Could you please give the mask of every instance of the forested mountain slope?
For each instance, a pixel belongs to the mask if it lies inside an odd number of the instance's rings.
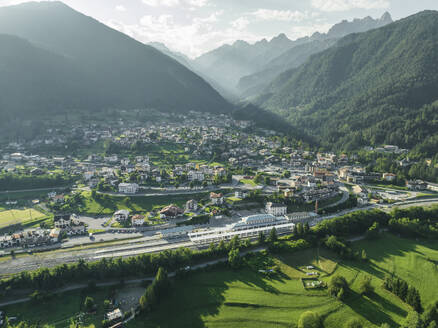
[[[311,55],[318,53],[327,49],[334,45],[340,38],[353,33],[365,32],[369,30],[378,28],[386,25],[392,23],[392,17],[387,11],[381,18],[374,19],[369,16],[361,19],[355,19],[351,21],[345,20],[335,25],[325,34],[319,33],[315,33],[310,37],[299,39],[303,42],[296,43],[288,50],[283,53],[279,56],[266,63],[261,70],[251,75],[245,76],[240,79],[237,88],[242,98],[251,98],[256,96],[276,78],[280,74],[290,69],[298,67],[307,61]]]
[[[340,40],[336,46],[313,56],[303,65],[280,75],[264,92],[257,102],[266,108],[285,116],[292,122],[318,137],[328,146],[351,149],[367,145],[376,145],[388,143],[410,148],[435,141],[438,130],[438,114],[437,107],[438,91],[438,11],[424,11],[381,28],[364,33],[350,35]]]

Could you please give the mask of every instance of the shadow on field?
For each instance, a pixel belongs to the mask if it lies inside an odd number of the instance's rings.
[[[261,305],[238,302],[234,302],[233,297],[227,296],[228,303],[224,303],[226,299],[225,295],[231,283],[237,283],[240,285],[234,288],[238,293],[243,295],[252,289],[257,288],[269,293],[278,294],[281,292],[270,285],[263,274],[248,270],[243,270],[235,271],[215,269],[217,271],[195,273],[190,277],[175,281],[173,288],[174,292],[168,295],[167,299],[160,304],[159,308],[149,315],[143,315],[134,321],[136,322],[127,326],[130,328],[137,327],[171,328],[178,327],[202,328],[207,327],[208,322],[204,322],[204,318],[208,316],[213,318],[219,314],[221,307],[228,306],[243,308],[256,308]],[[275,275],[269,279],[277,281],[284,281],[285,278],[280,275]]]
[[[425,254],[417,249],[417,246],[420,245],[433,250],[438,250],[438,243],[429,240],[399,237],[390,233],[386,233],[376,240],[359,242],[355,250],[360,250],[365,247],[367,250],[368,257],[378,262],[381,262],[392,256],[403,256],[409,252],[415,253],[424,258]]]
[[[379,308],[375,303],[380,304],[385,310],[394,312],[399,314],[403,316],[407,315],[406,311],[391,303],[386,300],[380,296],[374,293],[370,298],[364,297],[354,291],[350,290],[350,295],[345,302],[351,309],[378,327],[382,323],[388,323],[392,327],[397,326],[397,323],[386,313]]]

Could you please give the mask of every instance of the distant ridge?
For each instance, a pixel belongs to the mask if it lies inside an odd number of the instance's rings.
[[[279,74],[288,70],[299,66],[305,62],[310,56],[329,48],[335,44],[339,39],[349,34],[365,32],[372,29],[379,28],[393,22],[391,16],[387,11],[378,19],[374,19],[369,16],[362,19],[355,19],[350,22],[346,20],[334,25],[325,35],[317,32],[311,36],[297,40],[295,45],[277,57],[265,64],[261,70],[253,74],[241,78],[237,86],[238,92],[241,98],[251,98],[256,96],[276,78]]]
[[[53,111],[66,111],[78,108],[93,110],[107,108],[129,109],[150,107],[168,111],[185,111],[192,110],[218,112],[230,112],[232,108],[207,82],[184,66],[160,52],[102,24],[93,19],[75,11],[61,2],[33,2],[20,5],[0,8],[0,34],[14,35],[21,40],[13,42],[6,37],[0,38],[0,49],[11,56],[4,55],[0,68],[0,84],[4,87],[0,97],[0,115],[7,118],[13,110],[15,115],[38,115]],[[8,82],[6,76],[13,76],[13,84]],[[35,88],[29,88],[30,81],[34,81]],[[23,95],[18,99],[12,95]],[[32,54],[36,56],[36,60],[32,60]]]

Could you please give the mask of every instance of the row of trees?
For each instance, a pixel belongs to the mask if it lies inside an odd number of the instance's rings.
[[[140,298],[139,302],[141,311],[146,312],[150,312],[158,305],[165,295],[165,294],[169,292],[170,286],[170,281],[167,272],[164,268],[160,267],[153,281],[147,288],[144,294]]]
[[[383,283],[383,287],[387,290],[393,293],[405,302],[410,305],[411,305],[414,310],[419,313],[423,312],[423,309],[420,295],[417,289],[413,286],[409,286],[407,282],[399,278],[392,276],[386,276]]]
[[[77,262],[69,265],[63,264],[50,269],[46,268],[42,268],[32,272],[24,271],[18,274],[0,281],[0,291],[4,291],[15,288],[22,289],[26,288],[36,290],[50,290],[61,287],[68,282],[113,279],[125,279],[128,277],[138,277],[155,274],[161,266],[169,271],[175,271],[182,267],[195,264],[208,259],[227,256],[231,249],[243,249],[253,246],[248,240],[241,241],[237,238],[235,238],[227,243],[223,241],[216,245],[212,244],[208,249],[198,251],[186,248],[182,248],[175,250],[167,250],[163,252],[152,254],[144,254],[134,257],[127,258],[107,259],[105,258],[95,262],[86,262],[81,259]]]
[[[62,187],[70,185],[75,179],[74,177],[69,175],[63,174],[45,174],[41,175],[5,173],[0,173],[0,190],[6,190],[10,191],[15,190],[21,190],[28,189],[41,188]]]
[[[405,209],[395,209],[391,214],[392,218],[388,221],[389,230],[399,233],[408,237],[417,237],[434,238],[438,236],[438,206],[436,206],[431,208],[425,209],[421,207],[416,207]]]

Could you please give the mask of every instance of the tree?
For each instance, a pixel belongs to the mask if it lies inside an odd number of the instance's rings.
[[[151,311],[157,303],[159,303],[163,296],[169,289],[169,281],[167,272],[164,268],[160,267],[157,273],[153,282],[147,288],[144,294],[140,298],[139,303],[142,311]]]
[[[427,307],[422,316],[423,320],[426,324],[430,323],[433,321],[437,322],[438,320],[438,302],[435,302]]]
[[[423,322],[418,312],[414,311],[410,311],[408,315],[405,320],[405,321],[401,327],[404,328],[422,328],[423,326]]]
[[[306,222],[303,227],[303,234],[306,235],[310,232],[310,226],[308,222]]]
[[[328,291],[329,295],[333,297],[337,297],[341,290],[342,288],[344,292],[345,293],[348,289],[348,284],[346,280],[343,276],[338,275],[334,275],[331,279],[329,283]]]
[[[93,311],[95,307],[95,303],[93,298],[88,296],[85,299],[84,304],[84,308],[87,313],[88,311],[88,313]]]
[[[297,222],[296,229],[296,233],[298,236],[302,236],[304,233],[304,228],[302,223],[300,221],[298,224]]]
[[[262,175],[259,173],[258,172],[254,178],[254,182],[257,184],[260,184],[262,181]]]
[[[260,230],[258,237],[258,242],[260,245],[264,244],[266,239],[265,240],[265,236],[263,232],[261,231]]]
[[[374,292],[374,288],[371,283],[371,281],[372,281],[370,276],[365,276],[361,281],[359,286],[359,290],[360,294],[365,295],[370,295]]]
[[[343,287],[342,286],[336,296],[336,297],[339,301],[343,301],[345,298],[345,291]]]
[[[365,262],[366,260],[367,262],[367,255],[365,250],[362,250],[361,255],[361,260]]]
[[[272,243],[278,240],[277,232],[275,227],[273,227],[270,231],[268,239],[269,242]]]
[[[237,236],[235,236],[230,240],[229,245],[229,249],[236,249],[240,248],[240,241],[239,236],[235,235]]]
[[[380,229],[380,224],[378,222],[374,222],[372,226],[368,229],[366,233],[366,237],[369,239],[374,239],[378,238]]]
[[[355,318],[351,318],[353,319],[348,320],[344,325],[345,328],[363,328],[363,326],[361,322],[357,319]]]
[[[438,325],[437,325],[436,321],[431,321],[427,327],[428,328],[437,328]]]
[[[107,299],[105,301],[104,299],[103,306],[105,311],[109,311],[111,308],[111,301]]]
[[[389,324],[385,323],[384,323],[379,327],[382,328],[391,328]]]
[[[416,312],[421,313],[423,312],[423,309],[421,303],[421,299],[418,290],[414,287],[412,286],[408,288],[406,299],[406,303],[412,306],[412,307]]]
[[[228,262],[233,269],[237,269],[241,266],[242,262],[242,260],[240,256],[240,252],[239,249],[235,248],[237,249],[231,249],[229,252],[228,258]]]
[[[298,324],[298,328],[320,328],[321,326],[321,320],[318,314],[314,312],[310,311],[307,311],[302,314],[299,319]]]

